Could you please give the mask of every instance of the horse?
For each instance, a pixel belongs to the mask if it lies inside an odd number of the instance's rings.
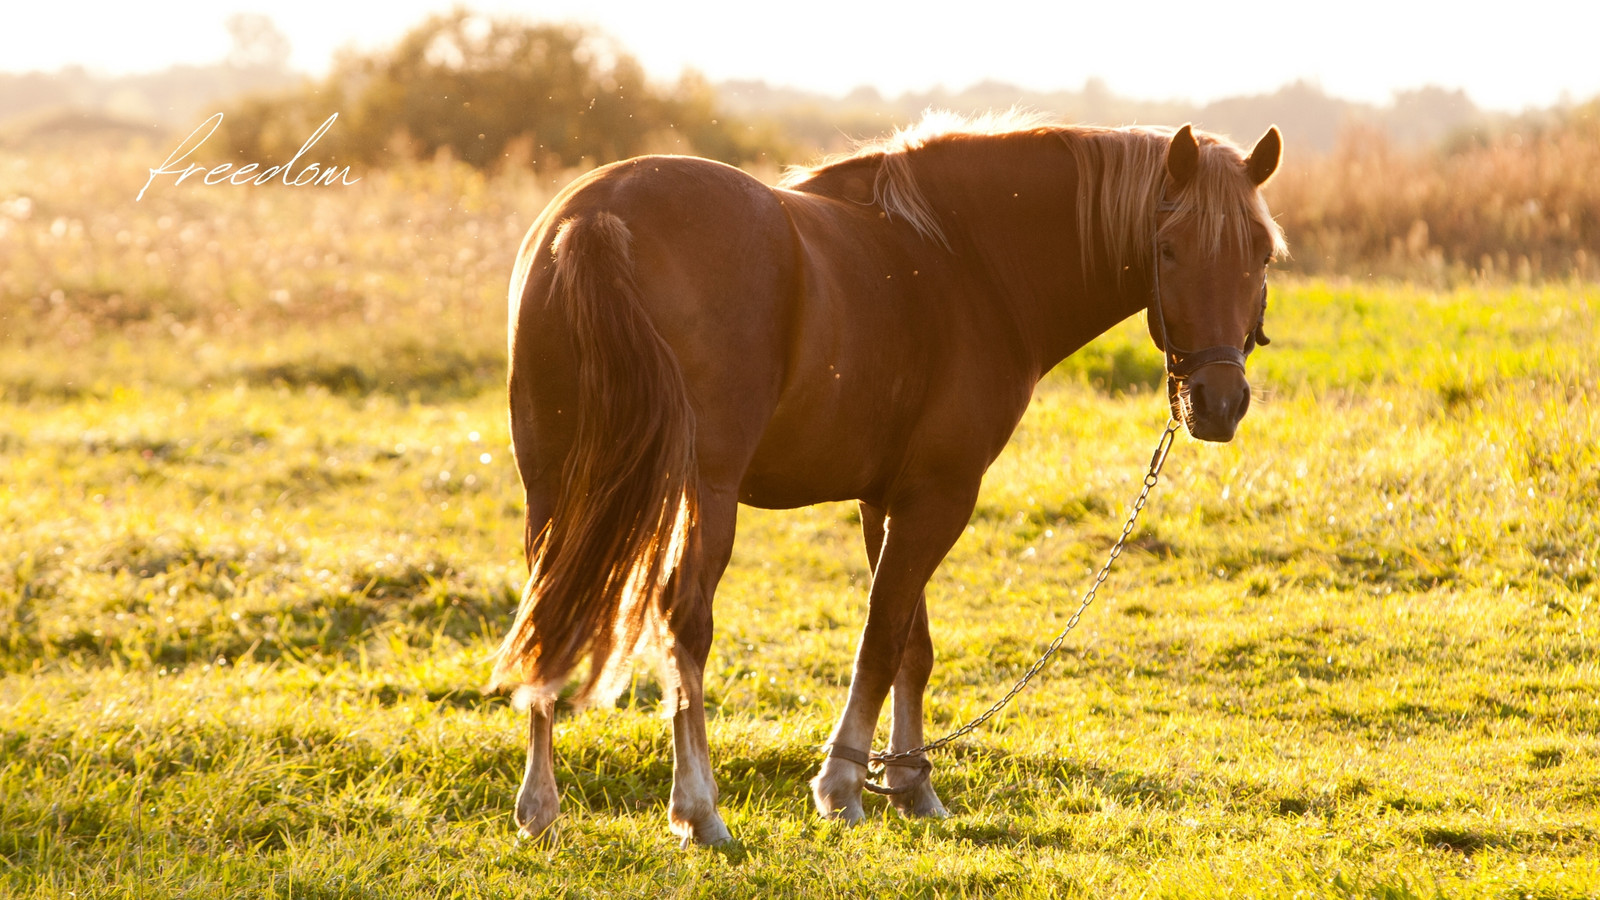
[[[489,689],[511,691],[528,712],[526,771],[514,805],[520,834],[542,837],[558,817],[551,730],[557,693],[578,678],[574,705],[611,702],[626,685],[635,661],[657,665],[674,743],[668,825],[684,846],[728,841],[709,755],[701,681],[713,634],[713,597],[733,548],[738,505],[790,509],[826,501],[856,500],[873,581],[847,698],[811,789],[823,817],[859,823],[876,721],[891,694],[890,754],[922,746],[922,698],[934,663],[924,585],[968,524],[984,473],[1006,444],[1044,373],[1120,320],[1150,306],[1149,334],[1169,365],[1172,409],[1195,439],[1229,442],[1251,402],[1243,357],[1263,339],[1267,269],[1285,244],[1259,190],[1279,166],[1282,138],[1274,126],[1246,153],[1225,139],[1191,129],[1069,127],[1014,115],[967,119],[928,114],[921,123],[767,185],[735,167],[687,156],[646,156],[599,167],[559,192],[525,236],[509,287],[508,400],[514,454],[526,495],[524,549],[529,573],[514,620],[494,657]],[[947,817],[924,757],[886,770],[892,805],[907,816]]]

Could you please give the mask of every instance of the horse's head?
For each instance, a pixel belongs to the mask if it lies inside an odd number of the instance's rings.
[[[1250,403],[1250,388],[1245,376],[1245,357],[1265,338],[1266,266],[1284,245],[1258,191],[1278,167],[1282,146],[1279,131],[1271,127],[1247,156],[1227,144],[1207,137],[1202,144],[1187,124],[1171,138],[1166,157],[1166,175],[1154,233],[1153,286],[1149,322],[1151,336],[1166,358],[1169,396],[1174,412],[1196,439],[1230,442]]]

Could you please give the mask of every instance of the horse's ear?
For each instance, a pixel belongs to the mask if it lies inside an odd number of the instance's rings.
[[[1253,148],[1246,162],[1247,172],[1252,182],[1258,186],[1262,185],[1274,174],[1280,163],[1282,151],[1282,137],[1276,126],[1271,126],[1266,133]]]
[[[1199,148],[1190,124],[1186,124],[1172,136],[1167,157],[1167,168],[1177,187],[1181,189],[1193,178],[1199,167]]]

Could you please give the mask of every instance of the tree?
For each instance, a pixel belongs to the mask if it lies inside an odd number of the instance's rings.
[[[227,19],[226,26],[233,40],[233,46],[227,57],[227,65],[242,69],[261,68],[277,71],[286,71],[291,51],[289,39],[267,15],[249,13],[236,13]]]
[[[338,127],[319,148],[370,165],[381,165],[407,155],[431,156],[444,151],[481,169],[523,163],[571,166],[601,163],[656,150],[705,153],[736,164],[758,153],[730,123],[720,120],[704,82],[686,76],[675,91],[652,88],[638,62],[607,39],[578,26],[486,17],[460,9],[425,20],[390,50],[340,59],[327,83],[290,97],[251,101],[243,107],[251,115],[302,124],[341,111]],[[227,135],[233,149],[265,158],[295,151],[274,134],[284,130],[239,122]]]

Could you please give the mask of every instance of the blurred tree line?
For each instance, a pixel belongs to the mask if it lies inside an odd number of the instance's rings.
[[[665,89],[651,85],[637,61],[606,38],[580,27],[483,16],[462,9],[428,18],[387,51],[341,56],[328,78],[288,93],[259,95],[234,104],[218,135],[232,151],[249,160],[288,159],[327,116],[339,112],[339,120],[316,145],[317,157],[341,164],[383,165],[404,158],[430,158],[443,152],[480,169],[587,166],[649,152],[693,153],[736,164],[753,163],[781,150],[785,143],[775,131],[724,119],[718,113],[715,90],[692,72]]]
[[[388,49],[340,56],[328,77],[311,82],[288,70],[289,43],[266,16],[236,15],[228,21],[235,49],[220,63],[111,80],[70,69],[56,74],[0,75],[0,121],[25,122],[0,131],[0,143],[24,147],[61,136],[104,144],[129,135],[167,147],[219,107],[228,115],[206,154],[230,151],[246,162],[286,163],[330,114],[340,115],[313,150],[317,163],[375,169],[443,155],[485,171],[573,170],[649,152],[690,153],[771,172],[783,163],[804,162],[914,121],[929,107],[972,113],[1018,106],[1079,123],[1186,122],[1249,142],[1275,122],[1287,136],[1286,164],[1267,192],[1291,242],[1290,270],[1321,274],[1374,274],[1452,280],[1468,277],[1600,279],[1600,178],[1600,99],[1511,116],[1480,111],[1462,92],[1431,87],[1399,92],[1385,108],[1340,100],[1303,81],[1267,94],[1194,104],[1121,98],[1093,78],[1080,89],[1035,94],[997,81],[952,92],[940,88],[888,98],[868,86],[837,98],[748,80],[712,85],[691,72],[668,84],[651,83],[636,60],[606,37],[577,26],[488,17],[461,10],[427,19]],[[171,112],[162,120],[148,117],[157,108]]]
[[[804,146],[832,151],[848,147],[848,136],[874,136],[917,119],[929,107],[971,114],[1017,107],[1042,113],[1062,122],[1116,126],[1132,123],[1193,124],[1199,128],[1234,137],[1242,143],[1252,141],[1275,123],[1289,139],[1296,156],[1327,154],[1338,146],[1342,132],[1382,133],[1394,146],[1411,148],[1436,144],[1457,134],[1489,130],[1508,119],[1479,109],[1463,91],[1430,86],[1396,92],[1388,105],[1380,106],[1330,96],[1320,86],[1304,81],[1293,82],[1268,93],[1223,98],[1202,104],[1176,100],[1136,99],[1115,94],[1102,79],[1089,78],[1079,90],[1032,91],[999,81],[983,81],[958,91],[936,88],[887,97],[871,87],[859,87],[839,99],[751,80],[722,82],[717,86],[720,101],[730,114],[749,119],[778,121],[784,134]]]
[[[28,143],[60,136],[87,135],[105,138],[144,135],[153,138],[181,128],[184,135],[214,110],[242,95],[284,89],[301,80],[289,68],[290,43],[267,15],[237,12],[224,21],[234,43],[226,59],[209,65],[175,65],[159,71],[115,77],[102,76],[77,65],[54,72],[0,73],[0,143]]]

